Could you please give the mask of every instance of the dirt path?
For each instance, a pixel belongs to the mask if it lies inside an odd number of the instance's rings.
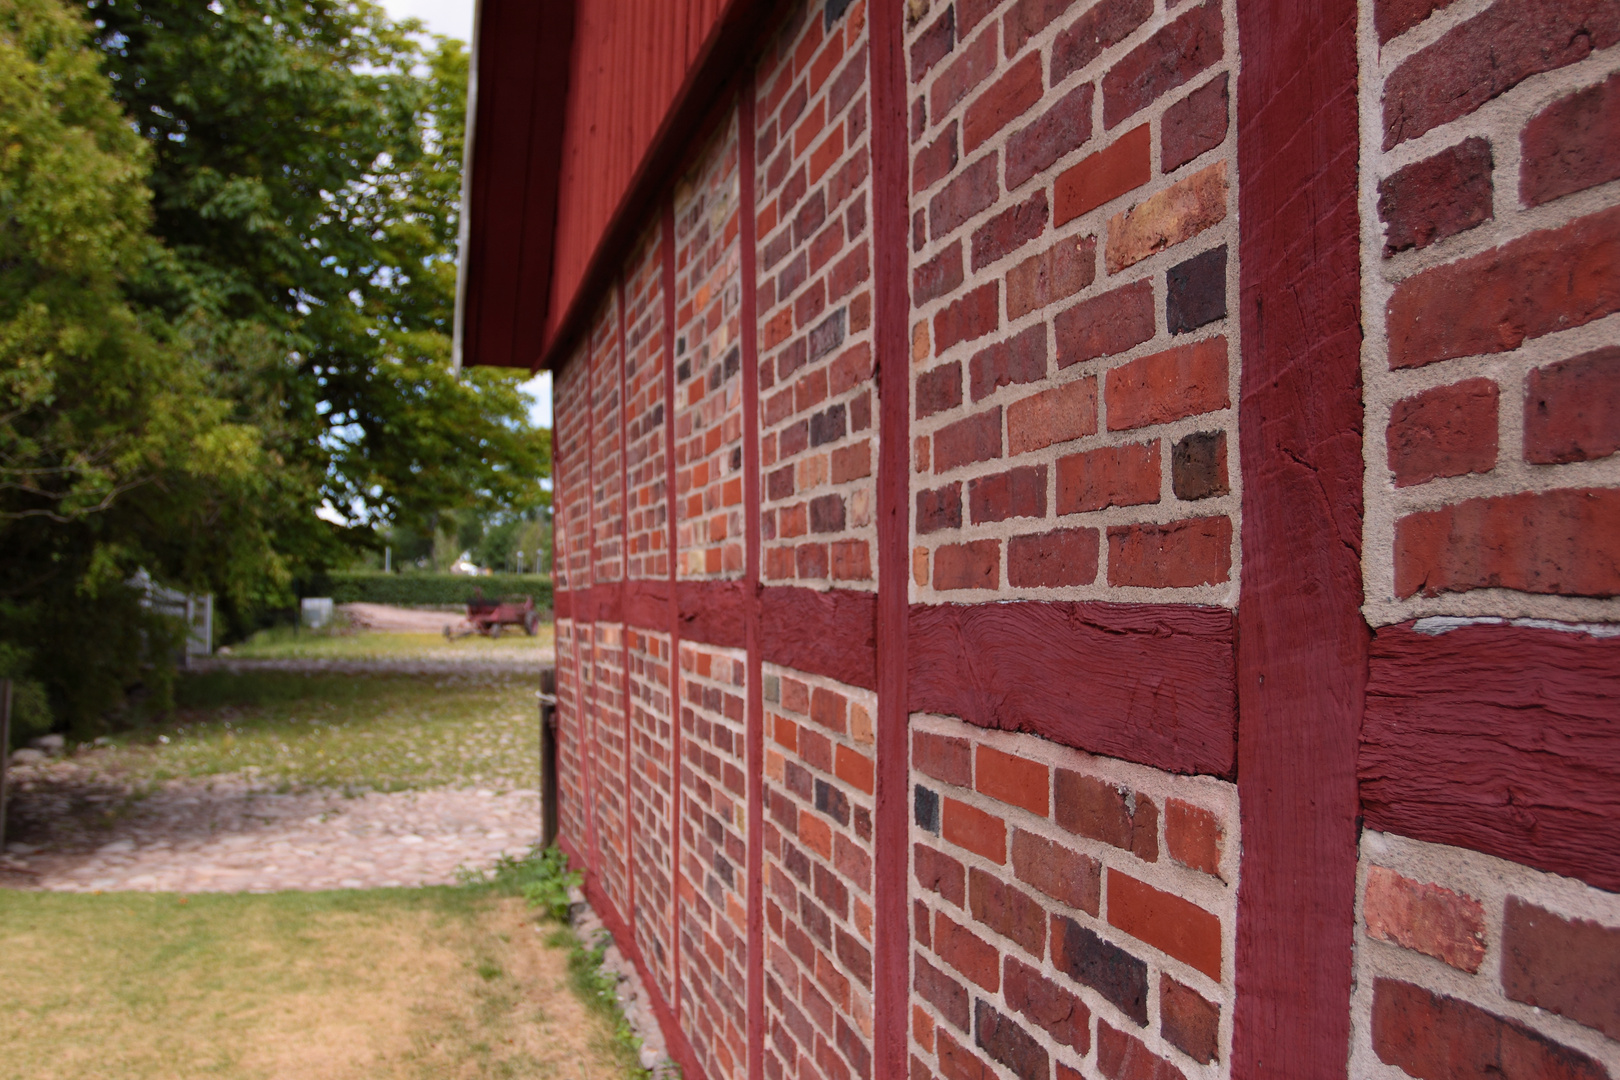
[[[378,604],[357,602],[338,605],[338,610],[347,615],[353,625],[361,629],[384,632],[425,633],[441,633],[445,626],[458,627],[465,619],[465,612],[441,612],[398,607]]]

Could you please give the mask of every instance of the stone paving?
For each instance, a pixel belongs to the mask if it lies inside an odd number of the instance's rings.
[[[174,781],[133,804],[91,844],[81,839],[39,846],[13,842],[0,859],[0,885],[58,891],[257,892],[454,884],[460,869],[486,869],[503,855],[523,855],[539,837],[539,797],[535,791],[504,792],[449,788],[352,796],[326,789],[280,794],[235,777],[217,777],[210,781]]]

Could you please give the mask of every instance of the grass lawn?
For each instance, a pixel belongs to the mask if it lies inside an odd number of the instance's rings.
[[[184,776],[196,777],[248,771],[271,783],[391,791],[453,784],[501,790],[538,788],[538,677],[519,675],[414,675],[385,672],[355,674],[216,670],[183,678],[177,690],[178,708],[172,721],[110,739],[110,745],[77,758],[90,769],[134,786]]]
[[[267,895],[67,894],[0,892],[0,963],[5,987],[0,1015],[0,1080],[180,1080],[193,1077],[266,1078],[555,1078],[559,1080],[616,1080],[631,1074],[633,1052],[613,1038],[612,1020],[570,991],[570,933],[537,922],[522,902],[486,886]]]
[[[245,642],[231,647],[230,656],[242,659],[300,659],[369,660],[416,659],[437,661],[467,659],[520,661],[528,659],[538,664],[554,645],[554,624],[542,623],[532,639],[516,628],[507,628],[499,639],[474,635],[448,642],[441,634],[423,633],[296,631],[284,627],[260,631]]]

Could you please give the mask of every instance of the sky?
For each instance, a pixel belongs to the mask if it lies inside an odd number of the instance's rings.
[[[414,17],[423,21],[430,32],[458,38],[471,42],[474,0],[381,0],[383,6],[394,19]],[[536,401],[530,415],[534,422],[550,427],[552,410],[550,373],[544,373],[523,386]]]

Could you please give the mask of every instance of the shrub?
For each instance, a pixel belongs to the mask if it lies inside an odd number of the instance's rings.
[[[527,574],[495,574],[482,576],[424,573],[333,572],[328,577],[331,597],[337,603],[363,602],[396,605],[462,605],[473,599],[475,588],[486,598],[495,599],[510,595],[532,595],[537,608],[550,609],[553,605],[553,586],[550,576]]]

